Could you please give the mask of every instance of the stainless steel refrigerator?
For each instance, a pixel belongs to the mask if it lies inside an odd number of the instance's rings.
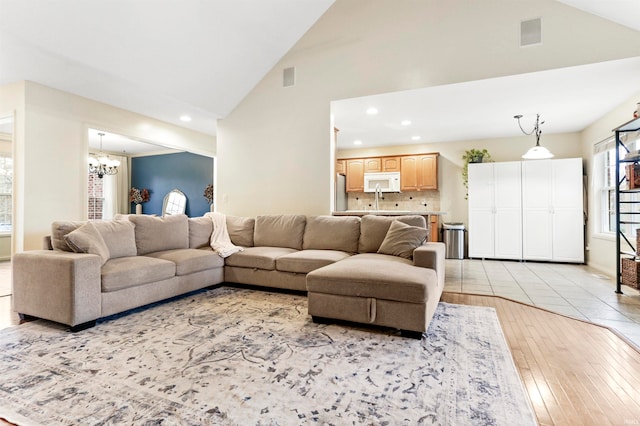
[[[335,198],[336,196],[335,209],[337,211],[346,211],[348,208],[348,198],[346,190],[346,175],[336,174],[335,185]]]

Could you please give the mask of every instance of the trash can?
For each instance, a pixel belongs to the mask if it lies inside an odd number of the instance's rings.
[[[446,246],[446,254],[445,258],[450,259],[464,259],[464,252],[465,240],[464,242],[465,226],[463,223],[443,223],[443,240]]]

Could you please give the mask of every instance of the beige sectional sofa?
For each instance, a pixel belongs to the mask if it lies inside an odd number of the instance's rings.
[[[35,250],[14,254],[12,261],[14,310],[23,315],[42,318],[69,325],[76,331],[94,325],[96,319],[220,283],[224,281],[224,260],[210,249],[199,249],[208,246],[208,239],[198,237],[212,232],[212,221],[207,218],[189,219],[184,215],[170,216],[163,218],[131,215],[130,219],[99,222],[53,222],[49,250]],[[74,242],[83,247],[74,247]]]
[[[309,311],[315,321],[342,320],[393,327],[418,337],[427,328],[444,287],[444,245],[440,243],[424,243],[428,234],[423,216],[381,217],[275,215],[250,218],[226,216],[226,224],[231,241],[244,249],[223,260],[208,246],[213,227],[210,217],[188,218],[183,215],[163,217],[132,215],[117,220],[98,222],[53,222],[50,249],[29,251],[13,255],[14,309],[21,314],[50,320],[70,325],[74,331],[94,325],[97,319],[167,298],[225,282],[303,291],[308,291]]]

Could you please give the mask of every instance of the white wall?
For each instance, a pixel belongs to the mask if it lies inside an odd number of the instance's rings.
[[[582,149],[582,155],[585,160],[585,166],[588,172],[588,195],[589,205],[587,234],[586,243],[589,248],[587,255],[587,261],[589,265],[605,273],[611,277],[615,277],[616,269],[616,246],[615,235],[611,234],[607,235],[598,232],[596,218],[598,214],[594,200],[598,195],[594,190],[592,169],[593,165],[593,150],[595,144],[614,135],[612,130],[633,118],[633,111],[635,111],[637,102],[640,102],[640,92],[635,96],[631,98],[610,112],[583,131],[581,135]]]
[[[230,214],[249,215],[272,213],[330,214],[332,202],[331,179],[333,169],[329,105],[332,100],[537,71],[635,56],[640,52],[640,38],[637,32],[582,12],[552,0],[488,0],[472,2],[467,0],[433,0],[396,2],[385,0],[338,0],[264,78],[233,112],[218,124],[218,210]],[[520,20],[543,17],[544,44],[522,49],[518,47]],[[282,69],[296,66],[296,86],[282,88]],[[465,209],[458,200],[451,202],[450,209],[455,216]],[[503,146],[497,144],[489,148],[498,159]],[[444,157],[443,168],[450,161]],[[449,184],[444,182],[442,194]]]
[[[15,145],[16,205],[14,220],[14,252],[41,248],[42,237],[50,233],[51,222],[55,220],[82,220],[87,218],[87,134],[90,127],[162,144],[166,146],[211,156],[215,154],[216,146],[214,137],[196,132],[31,82],[24,82],[24,106],[20,115],[24,115],[24,134],[16,133]]]

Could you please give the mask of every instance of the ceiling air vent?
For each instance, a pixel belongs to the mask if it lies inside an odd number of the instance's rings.
[[[532,20],[521,21],[520,31],[520,47],[527,46],[538,44],[541,44],[542,40],[541,31],[541,18],[531,19]]]
[[[295,85],[295,67],[288,67],[290,68],[285,68],[283,71],[283,87],[290,87]]]

